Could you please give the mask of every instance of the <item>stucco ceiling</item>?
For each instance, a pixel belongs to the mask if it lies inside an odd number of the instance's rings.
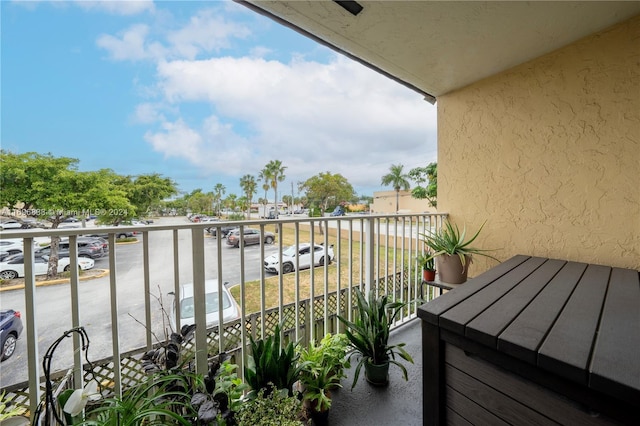
[[[473,1],[357,1],[362,9],[356,16],[332,0],[256,1],[236,0],[241,3],[356,59],[423,94],[429,99],[442,95],[562,47],[574,41],[640,14],[640,1],[539,1],[527,2],[513,1],[495,2]]]

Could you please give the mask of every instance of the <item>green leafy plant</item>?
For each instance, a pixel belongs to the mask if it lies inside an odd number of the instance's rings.
[[[114,397],[103,400],[99,406],[87,412],[87,419],[81,425],[102,426],[115,426],[128,425],[132,426],[152,424],[177,425],[192,425],[188,419],[196,417],[190,402],[191,395],[187,391],[191,386],[189,375],[182,374],[168,374],[164,372],[154,374],[150,380],[129,388],[123,393],[122,398]]]
[[[297,343],[290,341],[282,348],[280,334],[281,324],[276,326],[273,335],[268,336],[261,340],[257,341],[250,337],[251,356],[249,356],[247,366],[245,370],[245,379],[247,383],[251,388],[250,397],[253,397],[258,390],[271,388],[270,384],[274,386],[278,389],[286,389],[291,395],[293,386],[298,377],[304,365],[298,363],[299,355],[296,351]]]
[[[301,422],[300,415],[302,407],[301,401],[294,396],[290,396],[285,389],[277,389],[270,386],[257,391],[255,397],[244,402],[237,413],[235,418],[238,426],[300,426]]]
[[[390,328],[396,317],[406,305],[406,303],[390,301],[388,295],[375,296],[374,292],[370,291],[366,299],[360,289],[355,289],[357,300],[358,314],[353,322],[341,316],[337,318],[346,325],[345,333],[349,340],[352,347],[349,353],[349,359],[357,354],[361,356],[355,370],[352,388],[356,385],[362,367],[367,363],[378,365],[389,363],[397,365],[402,371],[404,379],[408,380],[406,368],[396,359],[396,355],[409,362],[413,363],[413,358],[404,350],[405,343],[389,344]]]
[[[191,403],[197,413],[197,424],[208,425],[221,425],[234,424],[234,413],[238,411],[242,402],[243,392],[247,387],[237,375],[236,371],[238,366],[229,362],[224,353],[209,363],[208,373],[202,379],[197,381],[196,391],[191,398]]]
[[[318,345],[312,340],[307,348],[298,347],[302,369],[300,373],[300,383],[303,390],[303,399],[308,402],[311,409],[320,412],[328,410],[331,404],[330,390],[341,387],[340,380],[345,377],[344,370],[350,366],[349,362],[346,356],[349,342],[345,334],[338,333],[333,335],[327,334]]]
[[[417,255],[416,259],[418,264],[421,268],[422,270],[427,271],[435,271],[435,260],[433,256],[428,252],[424,252],[426,253],[421,253]]]
[[[499,260],[486,252],[490,251],[470,246],[476,239],[482,230],[486,222],[484,222],[475,234],[470,238],[466,240],[466,225],[461,231],[457,225],[453,225],[447,220],[437,232],[420,234],[424,241],[431,251],[431,258],[446,254],[459,256],[463,266],[466,264],[465,256],[479,255],[488,257],[495,260]]]
[[[0,394],[0,423],[7,419],[16,417],[20,416],[26,412],[26,408],[22,407],[14,406],[11,401],[6,401],[6,392],[2,391]],[[28,420],[24,419],[27,421],[23,424],[29,424]],[[17,422],[14,424],[18,424]]]

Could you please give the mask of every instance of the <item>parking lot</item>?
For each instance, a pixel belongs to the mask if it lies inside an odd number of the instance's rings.
[[[116,248],[117,299],[119,314],[121,352],[145,345],[142,330],[145,316],[142,236],[138,236],[138,242],[118,244]],[[1,305],[3,309],[11,308],[22,312],[24,322],[35,320],[40,338],[38,350],[41,359],[51,343],[72,327],[70,308],[70,284],[37,287],[36,291],[37,317],[33,319],[26,315],[24,289],[0,292]],[[82,280],[79,286],[79,296],[81,305],[80,322],[86,329],[91,341],[89,352],[90,359],[100,359],[112,354],[109,279],[108,275],[101,278]],[[173,251],[173,235],[171,231],[158,231],[150,234],[149,248],[150,282],[152,297],[152,320],[156,327],[153,331],[159,339],[163,338],[166,320],[160,308],[160,300],[168,309],[174,298],[168,295],[174,284]],[[27,380],[26,361],[26,339],[20,338],[15,354],[7,361],[0,363],[0,388]],[[240,250],[229,246],[222,240],[223,281],[232,286],[240,282]],[[191,231],[181,230],[178,235],[179,255],[179,277],[181,283],[192,282]],[[245,246],[245,281],[259,279],[261,274],[260,245]],[[205,278],[217,278],[217,238],[205,236]],[[56,353],[56,370],[72,364],[71,343],[70,338]],[[95,259],[95,269],[109,269],[109,257]],[[184,217],[160,219],[159,224],[187,223]],[[276,253],[278,246],[274,244],[265,246],[265,256]]]

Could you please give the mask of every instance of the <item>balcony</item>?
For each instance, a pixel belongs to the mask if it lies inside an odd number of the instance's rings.
[[[166,339],[170,314],[178,321],[180,308],[172,312],[173,299],[167,293],[179,294],[182,283],[193,282],[196,324],[206,323],[205,280],[216,279],[220,294],[223,285],[229,288],[241,312],[237,319],[225,321],[220,308],[218,320],[223,326],[197,327],[192,344],[194,351],[192,362],[197,372],[205,373],[209,357],[225,350],[243,370],[247,358],[249,337],[259,338],[270,333],[281,322],[286,336],[305,343],[341,329],[336,315],[353,316],[354,288],[390,294],[396,301],[413,302],[421,295],[422,280],[414,259],[422,247],[418,234],[439,228],[446,215],[414,214],[309,218],[285,216],[277,220],[249,220],[232,222],[240,228],[240,248],[230,247],[223,238],[212,237],[204,229],[213,226],[219,233],[225,222],[195,224],[182,217],[162,219],[150,226],[105,228],[101,231],[108,234],[108,254],[96,262],[96,268],[108,270],[108,276],[86,281],[81,273],[72,272],[67,282],[60,285],[41,287],[34,274],[34,242],[53,236],[70,238],[71,271],[77,271],[77,237],[93,233],[89,228],[4,232],[0,238],[24,238],[25,270],[24,288],[2,291],[2,307],[22,310],[25,327],[16,354],[2,364],[1,389],[7,392],[5,399],[36,413],[45,389],[43,357],[48,347],[66,331],[79,326],[84,327],[90,340],[90,350],[86,353],[100,382],[108,384],[116,394],[145,377],[140,359],[143,354]],[[417,303],[410,303],[408,308],[396,322],[393,337],[408,342],[415,364],[411,366],[409,382],[392,376],[393,393],[371,389],[362,382],[351,392],[348,378],[335,399],[335,409],[331,415],[332,424],[358,424],[356,420],[346,421],[362,407],[362,413],[372,413],[366,402],[370,397],[398,399],[398,405],[414,407],[403,411],[409,417],[402,424],[421,424],[421,412],[419,323],[416,319]],[[71,335],[60,344],[51,363],[50,377],[55,389],[78,388],[89,373],[79,336]],[[262,266],[269,255],[276,255],[282,265],[282,252],[287,246],[307,243],[333,246],[335,261],[312,268],[279,275],[267,273]],[[251,246],[242,244],[250,229],[258,229],[261,243]],[[136,242],[119,244],[117,236],[124,231],[136,232]],[[276,235],[273,245],[264,242],[268,231]],[[425,298],[437,297],[434,289]]]

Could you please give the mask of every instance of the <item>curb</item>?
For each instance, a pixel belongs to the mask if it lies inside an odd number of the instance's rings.
[[[58,279],[46,281],[36,281],[36,287],[54,285],[67,283],[71,282],[69,278],[65,278],[61,279]],[[109,274],[110,271],[107,269],[102,269],[99,275],[84,277],[79,277],[80,281],[84,281],[103,277]],[[0,292],[13,290],[24,289],[25,285],[23,283],[18,285],[8,286],[4,287],[0,287]]]

